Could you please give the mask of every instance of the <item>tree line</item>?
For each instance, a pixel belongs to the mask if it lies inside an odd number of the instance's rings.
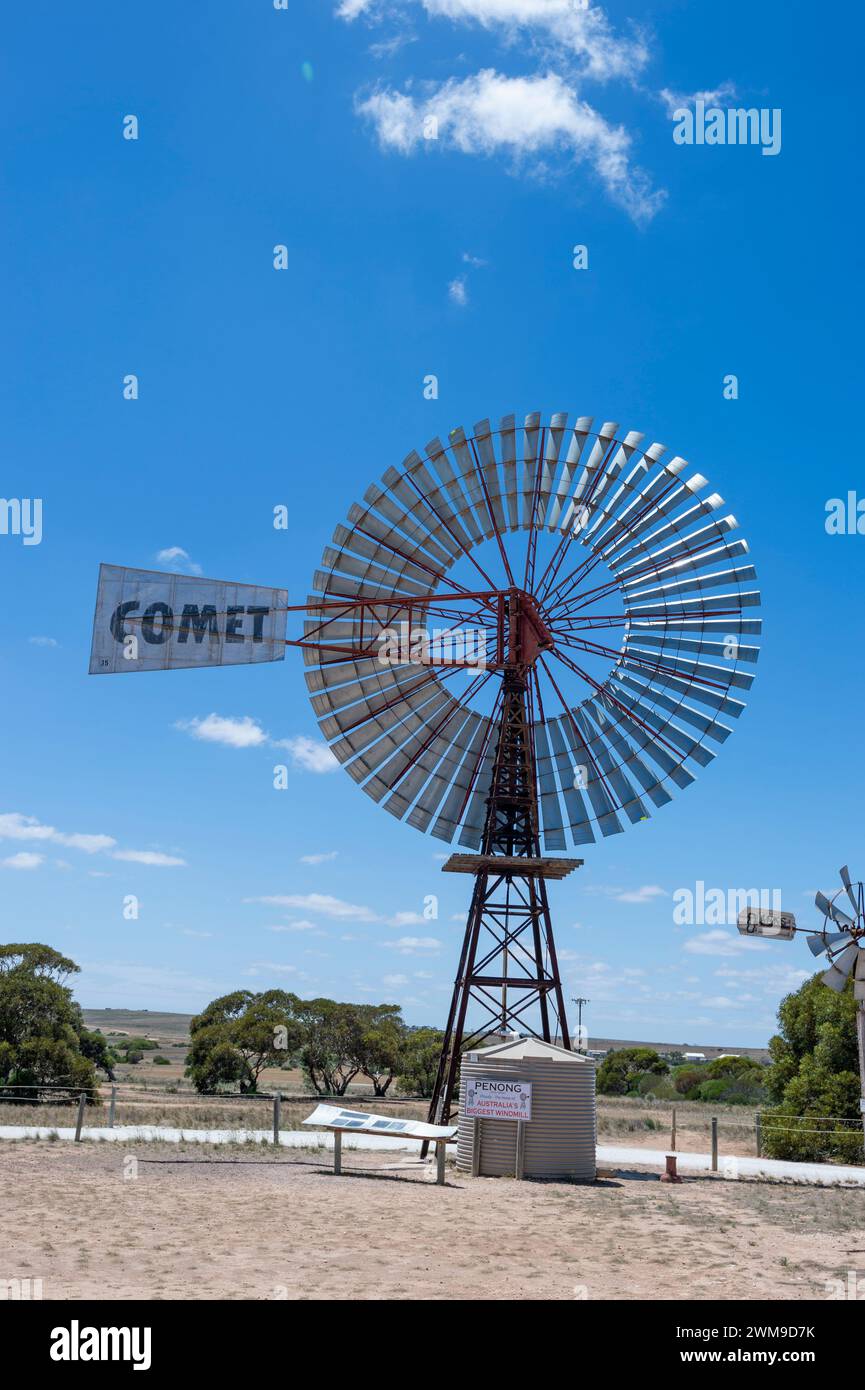
[[[864,1160],[855,1000],[852,976],[841,993],[825,987],[819,972],[783,999],[778,1009],[779,1032],[769,1040],[770,1063],[764,1066],[746,1057],[721,1057],[705,1063],[662,1057],[650,1048],[627,1048],[608,1054],[597,1072],[598,1093],[667,1100],[747,1105],[761,1108],[762,1152],[769,1157],[799,1161],[836,1161],[859,1164]]]
[[[410,1027],[403,1019],[398,1005],[341,1003],[328,998],[302,999],[288,991],[273,989],[258,993],[242,989],[218,998],[191,1021],[187,1073],[198,1092],[213,1092],[228,1086],[246,1094],[255,1093],[265,1068],[299,1068],[311,1089],[319,1095],[343,1096],[351,1083],[360,1077],[372,1084],[374,1096],[385,1097],[394,1082],[400,1092],[428,1097],[432,1093],[443,1036],[442,1031],[429,1027]]]
[[[779,1031],[770,1041],[770,1065],[764,1067],[745,1058],[727,1057],[703,1064],[664,1058],[647,1048],[625,1048],[607,1055],[597,1073],[600,1093],[761,1106],[764,1150],[769,1156],[805,1161],[825,1158],[862,1162],[862,1142],[855,1003],[852,978],[840,994],[825,987],[818,973],[780,1002]],[[404,1094],[430,1096],[433,1088],[443,1036],[437,1028],[408,1026],[397,1005],[341,1003],[327,998],[302,999],[286,990],[239,991],[218,998],[192,1019],[186,1072],[197,1090],[256,1093],[265,1067],[299,1068],[314,1094],[342,1096],[359,1076],[370,1083],[376,1096],[386,1096],[392,1087]],[[115,1062],[136,1057],[148,1043],[130,1039],[124,1055],[112,1050],[102,1033],[87,1028],[68,981],[80,970],[75,962],[43,943],[0,945],[0,1095],[37,1098],[41,1088],[57,1084],[83,1090],[96,1100],[99,1076],[112,1080]]]
[[[242,989],[214,1000],[192,1020],[185,1072],[199,1092],[223,1091],[255,1094],[264,1068],[300,1068],[313,1093],[342,1096],[357,1077],[371,1083],[375,1096],[384,1097],[393,1085],[404,1094],[431,1096],[444,1034],[436,1028],[408,1026],[396,1004],[346,1004],[326,998],[304,1000],[291,993],[277,989],[256,993]],[[100,1077],[113,1082],[116,1064],[136,1061],[158,1045],[147,1039],[129,1039],[112,1047],[101,1032],[88,1030],[68,982],[81,969],[74,961],[43,943],[14,943],[0,946],[0,1092],[21,1100],[37,1097],[41,1090],[53,1086],[83,1090],[95,1101]]]

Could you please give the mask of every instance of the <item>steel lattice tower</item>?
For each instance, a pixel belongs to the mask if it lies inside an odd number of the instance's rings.
[[[431,1123],[447,1123],[462,1052],[494,1031],[524,1030],[534,1032],[525,1018],[537,1003],[541,1038],[570,1047],[563,992],[559,974],[544,875],[564,862],[541,859],[527,673],[525,667],[516,663],[505,670],[497,745],[480,854],[465,865],[476,877],[429,1114]],[[473,1002],[483,1010],[484,1021],[466,1034],[467,1007]],[[468,857],[456,856],[445,867],[462,868]],[[515,859],[525,860],[524,866],[511,863]],[[569,868],[582,861],[567,861]]]

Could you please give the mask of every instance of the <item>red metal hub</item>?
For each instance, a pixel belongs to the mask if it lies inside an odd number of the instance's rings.
[[[524,666],[532,666],[543,652],[553,650],[555,644],[553,636],[545,621],[540,608],[532,595],[521,589],[507,590],[509,636],[508,663]]]

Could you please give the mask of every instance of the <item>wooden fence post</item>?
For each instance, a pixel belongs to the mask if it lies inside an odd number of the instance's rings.
[[[277,1092],[274,1097],[273,1106],[273,1141],[274,1145],[279,1146],[280,1140],[281,1098],[281,1093]]]
[[[524,1176],[525,1142],[525,1122],[518,1119],[517,1124],[516,1144],[515,1177],[518,1180],[522,1180]]]
[[[75,1141],[78,1142],[81,1140],[81,1136],[86,1100],[86,1094],[82,1091],[79,1098],[75,1135]]]
[[[445,1179],[446,1139],[438,1139],[436,1143],[437,1174],[436,1179],[437,1185],[445,1185]]]
[[[112,1084],[109,1110],[108,1127],[113,1128],[115,1123],[116,1101],[116,1085]]]
[[[472,1160],[471,1173],[473,1177],[479,1176],[480,1159],[481,1137],[480,1120],[473,1118],[472,1141]]]
[[[755,1115],[755,1128],[756,1154],[757,1158],[762,1157],[762,1135],[761,1112],[757,1111]]]
[[[335,1175],[341,1175],[341,1152],[342,1130],[334,1130],[334,1166],[333,1170]]]
[[[712,1150],[711,1165],[712,1171],[718,1171],[718,1122],[717,1117],[712,1117],[711,1124],[711,1142]]]
[[[676,1108],[675,1104],[672,1108],[671,1135],[671,1140],[670,1142],[671,1150],[675,1152],[677,1139],[676,1112]]]

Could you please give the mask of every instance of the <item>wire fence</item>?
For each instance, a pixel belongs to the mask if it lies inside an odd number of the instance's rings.
[[[198,1123],[209,1129],[241,1129],[245,1122],[239,1113],[256,1103],[268,1109],[267,1123],[255,1128],[272,1131],[276,1143],[280,1130],[299,1128],[301,1117],[296,1110],[322,1103],[382,1108],[419,1107],[424,1113],[429,1100],[421,1096],[322,1093],[194,1091],[169,1092],[105,1082],[101,1087],[34,1082],[0,1086],[0,1101],[23,1110],[58,1108],[70,1111],[77,1103],[79,1111],[76,1129],[80,1133],[86,1107],[108,1109],[107,1128],[130,1124],[136,1127],[164,1125],[176,1129],[194,1129]],[[725,1116],[720,1128],[727,1131],[727,1141],[746,1142],[750,1132],[756,1157],[763,1157],[765,1144],[783,1136],[808,1137],[808,1161],[865,1162],[861,1117],[804,1114],[798,1115],[760,1111],[740,1115],[736,1106]],[[719,1121],[709,1110],[675,1105],[661,1118],[653,1101],[651,1128],[658,1131],[670,1124],[670,1148],[677,1149],[677,1123],[682,1130],[711,1132],[713,1146],[717,1147]],[[151,1111],[156,1118],[143,1119],[142,1111]],[[771,1156],[794,1156],[777,1152]],[[121,1120],[120,1109],[127,1113]]]
[[[378,1096],[371,1092],[359,1093],[355,1091],[335,1093],[311,1091],[296,1093],[281,1090],[244,1092],[152,1089],[124,1085],[124,1091],[151,1103],[164,1096],[179,1103],[192,1102],[201,1099],[216,1099],[227,1103],[272,1101],[278,1096],[284,1103],[324,1103],[337,1102],[344,1105],[348,1099],[362,1103],[377,1101],[390,1105],[415,1104],[429,1101],[427,1096],[402,1094],[392,1096],[389,1092]],[[101,1100],[103,1090],[115,1091],[118,1087],[113,1083],[66,1085],[54,1083],[32,1082],[10,1084],[0,1083],[0,1100],[21,1103],[21,1096],[7,1094],[11,1092],[28,1093],[33,1100],[49,1099],[48,1093],[65,1092],[76,1098],[83,1092]]]

